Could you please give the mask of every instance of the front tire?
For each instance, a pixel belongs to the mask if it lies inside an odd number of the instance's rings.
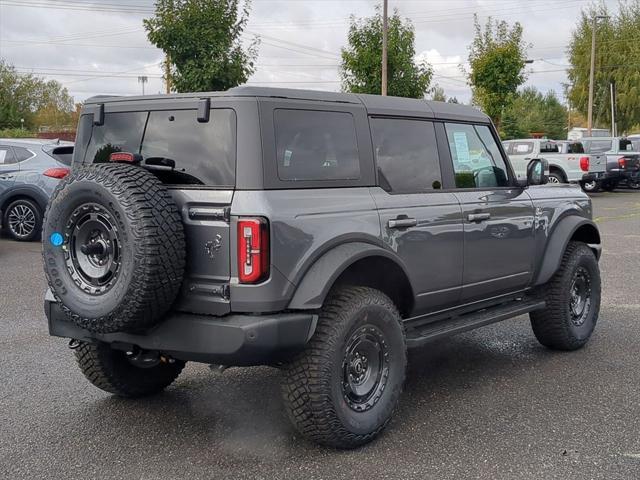
[[[186,363],[175,359],[172,363],[160,362],[156,365],[143,368],[135,365],[129,360],[123,351],[113,349],[106,343],[86,343],[82,342],[75,350],[76,360],[84,376],[95,386],[105,391],[122,397],[135,398],[159,393],[172,383],[179,375]]]
[[[304,351],[286,365],[282,390],[288,415],[294,425],[302,435],[320,444],[336,448],[355,448],[372,440],[386,427],[397,405],[404,382],[407,359],[404,331],[397,308],[386,295],[375,289],[363,287],[344,287],[332,293],[322,309],[315,333]]]
[[[6,230],[13,239],[19,241],[33,241],[39,239],[42,231],[43,214],[40,208],[33,200],[22,198],[11,202],[6,209],[3,222]]]
[[[560,350],[575,350],[584,346],[591,336],[596,325],[599,313],[601,294],[601,283],[598,263],[594,254],[588,246],[580,242],[570,242],[566,249],[559,269],[545,287],[546,308],[529,313],[534,334],[540,343],[548,348]]]

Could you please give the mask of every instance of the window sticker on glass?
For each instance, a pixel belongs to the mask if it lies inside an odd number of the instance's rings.
[[[459,163],[469,163],[470,159],[469,145],[468,144],[466,133],[458,131],[459,132],[454,132],[454,139],[457,155],[457,159]]]
[[[5,150],[0,150],[0,164],[4,164],[5,162],[6,155],[7,151]]]
[[[527,144],[518,144],[516,147],[517,154],[518,153],[527,153],[529,152],[529,148]]]
[[[292,151],[290,150],[285,150],[284,155],[284,161],[283,165],[288,168],[291,164]]]

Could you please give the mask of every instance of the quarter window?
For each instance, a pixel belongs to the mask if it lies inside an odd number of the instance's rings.
[[[371,118],[371,126],[373,142],[380,183],[386,189],[395,193],[415,193],[441,188],[441,175],[434,127],[432,122],[418,120],[375,118]]]
[[[17,147],[13,146],[16,161],[19,162],[32,158],[34,155],[32,152],[25,148],[21,147]]]
[[[360,177],[360,170],[354,118],[350,113],[307,110],[277,109],[274,113],[278,177],[282,180],[296,181],[355,180]]]
[[[488,188],[509,186],[508,169],[495,140],[487,126],[481,125],[459,124],[446,123],[446,131],[454,169],[456,188]]]

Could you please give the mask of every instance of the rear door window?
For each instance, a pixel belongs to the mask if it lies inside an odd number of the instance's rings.
[[[139,153],[142,137],[148,114],[147,112],[126,112],[124,113],[109,113],[105,114],[104,124],[98,126],[94,125],[91,137],[84,160],[89,163],[108,163],[111,153],[122,152]]]
[[[13,147],[15,159],[17,162],[21,162],[25,160],[29,159],[35,156],[36,155],[29,150],[23,147],[17,147]]]
[[[370,122],[375,155],[379,176],[379,182],[382,187],[394,193],[417,193],[441,188],[442,181],[434,126],[432,122],[418,120],[379,118],[372,118]]]
[[[530,154],[534,151],[534,146],[533,142],[514,142],[512,145],[512,154],[517,155],[525,155]]]
[[[360,178],[360,167],[355,124],[352,114],[345,112],[336,112],[309,110],[275,109],[274,114],[277,166],[279,180],[292,181],[355,180]]]
[[[0,165],[4,165],[16,163],[16,161],[12,150],[11,147],[7,146],[0,146]]]

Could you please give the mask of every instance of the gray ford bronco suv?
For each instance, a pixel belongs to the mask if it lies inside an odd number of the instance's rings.
[[[93,385],[118,396],[137,397],[159,392],[174,381],[188,361],[228,366],[270,365],[282,369],[284,402],[293,424],[305,436],[324,445],[348,449],[368,442],[381,432],[393,414],[403,386],[408,349],[528,312],[536,339],[551,349],[572,350],[583,347],[593,332],[599,313],[601,286],[598,261],[602,245],[589,198],[575,186],[546,184],[544,160],[532,159],[525,180],[517,181],[490,119],[471,107],[412,99],[283,89],[240,87],[224,92],[122,98],[97,96],[86,103],[81,113],[71,173],[56,189],[44,218],[43,257],[49,288],[44,301],[51,335],[69,338],[82,372]]]

